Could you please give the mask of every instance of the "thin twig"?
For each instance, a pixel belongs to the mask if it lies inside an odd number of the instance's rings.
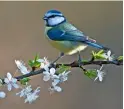
[[[93,61],[89,60],[91,61],[87,61],[80,63],[84,66],[89,65],[96,65],[109,64],[117,65],[118,66],[123,65],[123,60],[119,61],[116,60],[116,62],[114,61],[115,62],[111,61],[99,61],[91,60]],[[41,70],[37,70],[33,71],[33,69],[30,73],[23,75],[15,77],[13,78],[15,78],[19,81],[24,78],[29,77],[43,73],[44,69],[39,69]],[[55,68],[60,68],[58,67],[62,65],[66,66],[70,66],[71,68],[78,67],[84,70],[87,70],[82,67],[79,67],[79,62],[78,61],[74,61],[74,62],[67,64],[60,64],[62,63],[54,65]],[[5,83],[3,78],[2,80],[4,85],[4,83]]]

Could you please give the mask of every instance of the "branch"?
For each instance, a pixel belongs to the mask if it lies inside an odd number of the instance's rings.
[[[88,61],[82,62],[82,63],[83,66],[88,65],[96,65],[109,64],[113,64],[118,66],[123,65],[123,60],[119,61],[98,61],[90,60],[92,61]],[[43,73],[44,69],[39,69],[41,70],[31,71],[30,73],[16,77],[15,78],[19,81],[24,78],[29,77]],[[78,61],[75,61],[69,64],[61,64],[51,65],[55,67],[56,68],[60,68],[58,67],[62,65],[66,66],[70,66],[71,68],[78,67],[80,68],[79,65]]]
[[[80,63],[84,66],[85,65],[100,65],[101,66],[103,64],[110,64],[119,65],[117,66],[122,65],[123,65],[123,60],[119,61],[114,61],[116,62],[112,61],[87,61]],[[78,61],[75,61],[69,64],[63,64],[65,66],[75,67],[79,67],[79,65]],[[56,67],[61,66],[59,65],[63,65],[61,64],[57,64]]]

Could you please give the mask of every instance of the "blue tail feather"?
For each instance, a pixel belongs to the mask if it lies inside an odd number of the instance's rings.
[[[88,42],[84,42],[90,46],[100,49],[107,50],[109,50],[109,48],[103,46],[97,43],[95,43],[87,41]]]

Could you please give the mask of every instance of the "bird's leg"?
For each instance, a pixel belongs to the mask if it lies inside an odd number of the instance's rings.
[[[53,64],[59,60],[60,58],[64,56],[64,53],[62,51],[59,56],[60,57],[58,57],[51,63]]]
[[[83,66],[82,65],[82,59],[80,54],[80,50],[78,53],[78,59],[79,67]]]
[[[82,60],[80,53],[80,50],[78,53],[78,60],[79,66],[83,71],[87,71],[86,70],[82,65],[83,65]]]

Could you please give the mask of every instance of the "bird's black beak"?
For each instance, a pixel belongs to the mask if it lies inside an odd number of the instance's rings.
[[[47,16],[46,18],[44,15],[43,20],[47,20]]]

